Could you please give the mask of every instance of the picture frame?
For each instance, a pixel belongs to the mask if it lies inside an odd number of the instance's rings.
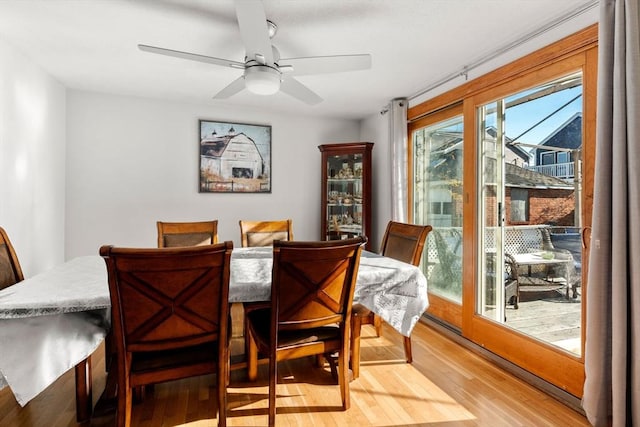
[[[199,124],[200,147],[199,152],[199,192],[204,193],[271,193],[271,141],[272,129],[270,125],[262,125],[206,120],[200,119]]]

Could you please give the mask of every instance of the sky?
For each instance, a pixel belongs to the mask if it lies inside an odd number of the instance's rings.
[[[541,142],[576,113],[582,111],[582,85],[577,87],[561,91],[536,100],[515,106],[507,109],[506,130],[506,135],[510,138],[514,138],[520,135],[533,125],[565,104],[575,98],[573,101],[552,116],[518,139],[519,142],[531,144],[537,144]]]

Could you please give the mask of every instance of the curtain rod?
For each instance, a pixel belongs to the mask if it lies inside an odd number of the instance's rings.
[[[590,10],[598,5],[599,0],[591,0],[591,1],[561,16],[538,29],[526,35],[519,39],[500,48],[479,60],[463,67],[460,71],[452,73],[428,86],[416,93],[408,97],[408,100],[412,100],[429,92],[461,76],[467,76],[468,72],[496,58],[521,45],[574,18]]]

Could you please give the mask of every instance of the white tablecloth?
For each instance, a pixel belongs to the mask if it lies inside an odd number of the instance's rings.
[[[73,259],[48,271],[30,278],[0,291],[0,319],[22,318],[110,308],[110,300],[108,288],[106,265],[103,259],[99,256],[86,256]]]
[[[427,281],[420,269],[415,266],[369,252],[363,251],[361,258],[354,297],[354,303],[360,303],[377,314],[401,334],[409,336],[413,328],[428,306]],[[272,265],[272,248],[236,248],[232,255],[229,298],[231,302],[243,302],[266,301],[270,299],[270,289]]]
[[[64,373],[93,352],[103,340],[109,328],[109,309],[110,305],[105,262],[100,256],[88,256],[74,259],[46,272],[0,291],[0,389],[5,379],[10,386],[18,402],[24,405]],[[354,299],[376,313],[400,333],[407,337],[428,306],[426,278],[417,267],[368,252],[362,252]],[[232,255],[229,298],[230,302],[269,301],[272,265],[272,248],[235,248]]]

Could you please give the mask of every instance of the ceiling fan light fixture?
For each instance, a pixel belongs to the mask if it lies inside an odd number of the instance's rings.
[[[277,69],[264,65],[254,66],[246,68],[244,74],[245,86],[251,93],[262,95],[269,95],[277,93],[279,91],[281,82],[281,74]]]

